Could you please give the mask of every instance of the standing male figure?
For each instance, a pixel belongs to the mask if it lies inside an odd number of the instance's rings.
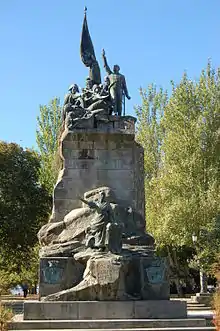
[[[110,80],[110,84],[109,89],[111,98],[113,105],[114,112],[120,116],[122,115],[122,107],[123,95],[125,95],[129,100],[130,98],[127,88],[126,83],[125,76],[119,73],[120,69],[119,65],[114,65],[113,70],[113,72],[108,65],[104,49],[103,50],[102,55],[105,69],[108,74],[109,80]]]

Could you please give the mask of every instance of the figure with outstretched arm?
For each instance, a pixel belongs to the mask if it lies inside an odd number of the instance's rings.
[[[90,206],[90,208],[99,210],[99,207],[97,203],[96,205],[96,203],[92,201],[88,201],[80,197],[79,196],[79,200],[86,204],[86,206],[87,204],[89,208]]]
[[[125,76],[120,73],[120,68],[117,64],[113,66],[113,72],[110,68],[107,62],[107,59],[105,54],[105,50],[103,48],[102,54],[104,67],[108,75],[110,83],[109,89],[112,103],[113,105],[114,112],[120,116],[122,115],[122,108],[123,96],[124,94],[129,101],[131,99],[129,95],[126,83]]]
[[[108,75],[114,74],[113,73],[108,64],[107,61],[105,54],[105,50],[103,48],[102,54],[104,65],[104,67]]]

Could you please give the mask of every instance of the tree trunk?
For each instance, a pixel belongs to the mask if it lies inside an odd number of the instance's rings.
[[[37,294],[37,283],[35,283],[34,286],[34,294]]]
[[[178,264],[176,254],[176,250],[175,252],[172,248],[168,247],[167,249],[168,253],[169,263],[173,270],[175,270],[175,275],[174,282],[176,286],[178,297],[183,297],[183,290],[181,285],[179,276],[178,275]]]
[[[203,270],[201,268],[200,270],[200,293],[207,293],[207,277]]]

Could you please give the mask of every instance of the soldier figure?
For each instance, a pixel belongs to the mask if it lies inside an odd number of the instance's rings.
[[[81,95],[79,92],[79,88],[77,84],[73,84],[68,88],[69,93],[65,96],[63,108],[63,122],[66,118],[68,113],[69,113],[75,110],[74,109],[79,107],[79,108],[83,106],[82,101]]]
[[[100,198],[98,202],[88,201],[84,199],[79,197],[79,198],[83,203],[87,204],[89,208],[97,210],[96,212],[90,226],[87,230],[86,239],[86,247],[95,248],[101,250],[99,251],[104,251],[106,248],[113,253],[117,254],[121,252],[122,246],[122,229],[121,225],[115,222],[113,211],[110,203],[106,199],[105,193],[103,190],[100,194]]]
[[[106,58],[104,48],[102,54],[102,55],[104,63],[104,67],[108,75],[110,83],[109,89],[111,98],[113,105],[114,112],[120,116],[122,115],[122,109],[123,95],[125,95],[129,100],[130,98],[128,92],[124,75],[123,75],[119,73],[120,69],[119,65],[114,65],[113,70],[113,72],[110,68],[107,63],[107,59]]]

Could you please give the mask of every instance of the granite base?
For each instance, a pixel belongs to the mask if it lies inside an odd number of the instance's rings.
[[[177,318],[178,319],[187,317],[187,311],[186,302],[177,300],[173,301],[167,300],[150,300],[146,301],[85,301],[43,302],[29,301],[24,303],[24,320],[79,320],[114,319],[167,319],[165,318],[173,319]]]

